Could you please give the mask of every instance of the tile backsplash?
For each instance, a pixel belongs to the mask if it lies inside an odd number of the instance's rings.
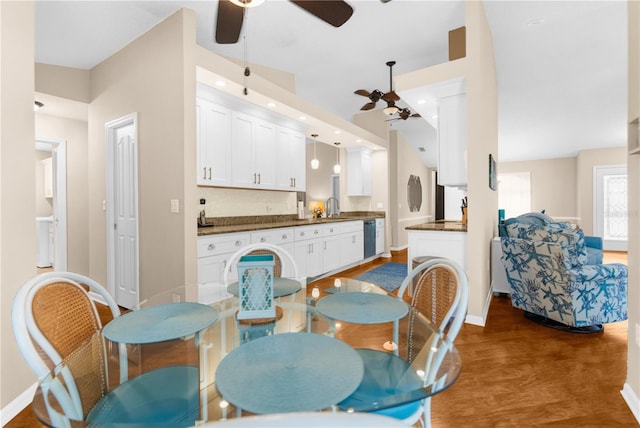
[[[239,216],[270,215],[297,214],[297,193],[295,192],[226,188],[204,187],[199,187],[198,197],[206,200],[204,207],[206,217],[230,217]],[[198,206],[198,211],[202,210],[203,206],[199,204],[199,200],[195,201]]]

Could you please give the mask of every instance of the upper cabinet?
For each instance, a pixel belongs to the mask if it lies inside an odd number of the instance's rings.
[[[467,186],[467,149],[466,144],[467,134],[466,129],[467,121],[466,93],[445,96],[439,99],[438,118],[438,185],[462,187]]]
[[[371,196],[372,176],[371,150],[360,147],[347,149],[347,190],[348,196]]]
[[[276,156],[278,167],[276,171],[276,178],[277,188],[282,190],[303,191],[306,189],[306,167],[305,163],[306,155],[305,137],[302,133],[279,125],[276,129]]]
[[[197,103],[197,137],[198,143],[197,158],[197,185],[275,190],[306,191],[305,136],[295,125],[257,107],[219,95],[212,89],[199,84]]]
[[[223,106],[198,98],[197,103],[197,154],[198,162],[197,181],[198,185],[231,186],[231,110]]]

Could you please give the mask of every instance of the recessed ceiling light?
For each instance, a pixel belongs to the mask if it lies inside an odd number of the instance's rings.
[[[356,142],[359,143],[363,141],[361,139],[357,139]]]
[[[432,119],[436,119],[439,117],[437,116],[439,115],[435,114],[431,116]]]
[[[417,101],[417,104],[421,105],[426,103],[426,100],[422,99],[421,99]]]
[[[221,87],[222,87],[226,86],[226,82],[222,80],[219,80],[215,82],[215,85]]]
[[[334,133],[337,134],[341,134],[341,131],[339,130],[335,130]]]
[[[541,19],[535,19],[527,23],[527,26],[530,27],[534,27],[542,25],[545,22],[544,19],[539,18]]]
[[[299,119],[301,120],[305,120],[308,118],[305,116],[300,116]]]
[[[271,108],[275,108],[276,106],[277,105],[273,102],[270,102],[266,105]]]

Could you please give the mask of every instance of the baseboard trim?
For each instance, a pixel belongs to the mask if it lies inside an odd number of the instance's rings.
[[[628,382],[625,382],[623,389],[621,390],[621,394],[623,398],[632,412],[639,424],[640,422],[640,400],[637,395],[633,390],[631,386]]]
[[[466,323],[483,327],[486,325],[486,321],[491,301],[492,296],[491,287],[490,289],[485,302],[482,315],[467,315],[465,319],[465,323]]]
[[[0,410],[0,426],[4,426],[23,410],[30,405],[32,401],[38,386],[37,381],[26,390],[17,397],[11,402],[7,406]]]

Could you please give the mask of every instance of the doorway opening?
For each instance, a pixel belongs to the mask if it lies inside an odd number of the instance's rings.
[[[36,164],[36,217],[35,221],[36,233],[36,267],[41,268],[51,268],[57,271],[67,271],[67,221],[66,144],[65,140],[55,139],[39,138],[34,142],[38,160]]]

